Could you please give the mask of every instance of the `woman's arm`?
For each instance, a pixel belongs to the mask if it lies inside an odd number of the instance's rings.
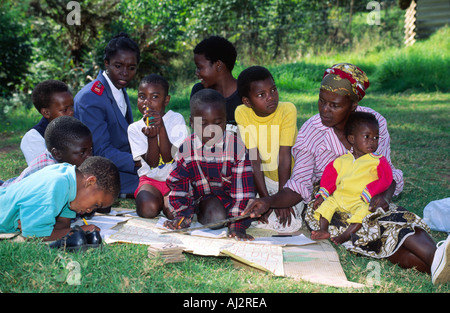
[[[104,156],[114,162],[121,172],[131,173],[135,174],[135,162],[131,153],[126,151],[122,151],[115,147],[129,142],[126,132],[122,134],[119,127],[111,128],[112,125],[118,125],[118,120],[112,120],[114,115],[112,114],[111,103],[109,99],[105,96],[100,97],[96,95],[84,94],[75,105],[75,116],[83,122],[92,132],[94,155]]]
[[[360,223],[351,223],[343,233],[336,237],[330,238],[331,241],[337,245],[342,243],[350,239],[351,234],[355,233],[361,228],[362,224]]]
[[[250,214],[251,218],[259,217],[267,211],[270,207],[281,208],[290,208],[298,203],[303,200],[301,196],[297,193],[288,188],[283,188],[282,190],[275,194],[271,196],[263,198],[259,198],[251,199],[248,204],[242,215]]]
[[[372,198],[369,205],[369,211],[374,212],[377,207],[381,207],[386,212],[389,208],[389,204],[391,201],[393,196],[396,189],[396,182],[397,181],[393,180],[389,188],[384,192],[374,196]]]

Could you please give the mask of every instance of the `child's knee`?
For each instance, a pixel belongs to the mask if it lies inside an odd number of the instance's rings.
[[[154,195],[147,191],[140,191],[136,197],[136,211],[139,217],[146,218],[153,218],[159,215],[163,207],[163,199],[160,199],[160,197]]]
[[[145,204],[137,205],[136,207],[136,211],[138,216],[144,218],[153,218],[157,216],[160,212],[162,208],[157,205],[158,204],[152,203],[143,203]]]

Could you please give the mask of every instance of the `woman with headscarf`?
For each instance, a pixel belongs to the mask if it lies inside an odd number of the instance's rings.
[[[428,233],[429,229],[420,217],[390,202],[393,195],[397,195],[403,190],[403,173],[392,165],[390,157],[390,139],[385,118],[370,108],[359,106],[358,103],[362,100],[369,85],[369,81],[365,73],[354,64],[340,63],[333,66],[325,71],[320,88],[318,105],[319,113],[310,118],[301,128],[292,150],[295,164],[290,178],[281,191],[269,197],[251,200],[243,214],[251,213],[251,217],[258,217],[270,208],[288,208],[302,201],[306,204],[304,220],[309,230],[319,230],[318,220],[314,216],[313,206],[321,177],[326,166],[340,156],[352,149],[344,133],[346,123],[351,112],[358,111],[373,113],[379,124],[379,144],[376,152],[385,156],[391,166],[393,174],[393,181],[390,187],[383,193],[373,196],[370,202],[370,209],[374,212],[364,218],[361,228],[342,244],[350,251],[374,258],[386,258],[404,268],[416,267],[419,271],[431,273],[433,283],[441,283],[450,280],[450,237],[437,248],[434,242]],[[349,225],[346,221],[348,217],[342,214],[335,214],[329,226],[330,236],[336,237],[346,230]]]

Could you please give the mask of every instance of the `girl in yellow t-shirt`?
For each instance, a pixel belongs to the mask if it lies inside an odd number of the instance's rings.
[[[259,66],[253,66],[244,70],[238,77],[238,91],[242,99],[243,104],[236,109],[235,116],[240,135],[249,151],[253,169],[256,188],[260,197],[265,197],[282,189],[290,176],[293,164],[291,150],[297,135],[297,111],[295,105],[289,102],[279,102],[278,90],[271,74],[266,68]],[[299,213],[292,208],[288,210],[283,209],[275,210],[275,229],[281,231],[287,231],[286,226],[291,226],[289,231],[296,231],[301,225]],[[270,223],[271,210],[263,216],[262,221]]]

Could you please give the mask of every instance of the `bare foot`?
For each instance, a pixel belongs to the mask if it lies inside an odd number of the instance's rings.
[[[343,233],[343,234],[340,235],[336,237],[331,238],[331,241],[337,245],[341,244],[349,239],[350,237]]]
[[[312,231],[311,234],[311,239],[314,240],[318,240],[327,239],[331,236],[330,235],[327,231],[321,230],[317,230],[319,231]]]

